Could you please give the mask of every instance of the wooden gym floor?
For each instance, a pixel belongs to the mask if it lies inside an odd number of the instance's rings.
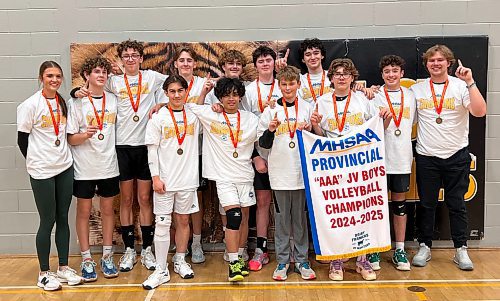
[[[410,272],[397,271],[390,262],[391,251],[382,255],[382,269],[377,272],[378,280],[370,282],[363,281],[360,275],[356,273],[353,259],[346,264],[345,280],[341,282],[330,281],[328,277],[328,265],[318,263],[311,259],[318,278],[312,281],[301,280],[297,273],[290,273],[287,282],[277,282],[272,280],[272,273],[276,264],[272,255],[270,263],[258,272],[252,272],[241,284],[229,284],[227,280],[227,265],[222,259],[222,253],[208,253],[206,263],[192,266],[195,272],[195,279],[184,280],[174,273],[170,264],[171,282],[150,291],[143,290],[141,284],[150,273],[140,265],[140,261],[131,272],[121,273],[119,277],[114,279],[105,279],[99,271],[99,279],[95,282],[73,287],[63,286],[62,290],[55,292],[45,292],[35,286],[38,267],[36,256],[0,256],[0,301],[29,300],[69,300],[73,301],[90,300],[121,300],[125,301],[150,300],[186,301],[191,300],[286,300],[381,300],[385,301],[396,300],[500,300],[500,249],[468,249],[475,266],[474,271],[466,272],[460,270],[452,263],[453,249],[432,249],[432,259],[425,268],[412,267]],[[79,271],[80,256],[72,256],[69,265]],[[58,263],[55,257],[50,259],[54,271]],[[415,254],[416,249],[409,249],[410,257]],[[115,261],[119,260],[119,254],[115,254]],[[98,256],[93,256],[97,263]]]

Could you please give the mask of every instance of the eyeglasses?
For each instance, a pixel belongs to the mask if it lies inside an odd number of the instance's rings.
[[[349,73],[333,73],[333,77],[336,79],[340,79],[341,77],[346,78],[348,78],[353,74]]]
[[[141,56],[138,54],[134,54],[130,55],[124,55],[120,58],[123,60],[131,60],[129,59],[135,60],[139,59]]]

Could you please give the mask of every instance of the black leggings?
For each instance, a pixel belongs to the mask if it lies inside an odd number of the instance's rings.
[[[36,238],[36,245],[40,268],[41,272],[50,270],[49,263],[49,258],[51,246],[51,234],[54,224],[56,224],[55,241],[58,253],[60,266],[64,266],[68,265],[69,242],[70,232],[68,222],[68,213],[72,198],[74,170],[72,166],[56,176],[46,179],[34,179],[30,176],[30,180],[36,204],[40,218],[40,222]]]

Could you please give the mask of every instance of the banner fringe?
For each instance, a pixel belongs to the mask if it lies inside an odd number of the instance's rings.
[[[319,260],[330,260],[347,259],[363,255],[374,253],[379,253],[388,251],[391,249],[391,245],[387,245],[389,246],[382,247],[365,249],[360,251],[351,253],[335,255],[316,255],[316,259]]]

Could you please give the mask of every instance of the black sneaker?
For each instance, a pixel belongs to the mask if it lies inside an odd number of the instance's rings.
[[[242,274],[240,262],[238,261],[234,261],[229,263],[229,272],[228,281],[232,282],[243,281],[244,278]]]
[[[241,274],[244,276],[248,276],[249,274],[249,269],[245,261],[244,261],[242,256],[239,256],[239,260],[238,261],[240,265]]]

